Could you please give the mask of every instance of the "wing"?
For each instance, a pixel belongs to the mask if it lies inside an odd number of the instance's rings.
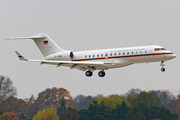
[[[40,62],[41,64],[45,64],[56,65],[56,67],[64,66],[66,67],[70,67],[70,69],[76,68],[76,69],[84,71],[88,69],[90,67],[96,66],[96,67],[106,64],[103,62],[97,62],[93,61],[95,62],[89,61],[64,61],[48,60],[43,60],[45,59],[41,60],[29,59],[25,59],[21,54],[16,51],[15,51],[17,55],[19,58],[19,60],[27,61],[32,62]]]

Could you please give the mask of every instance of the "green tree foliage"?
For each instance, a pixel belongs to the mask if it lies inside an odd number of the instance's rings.
[[[33,118],[33,120],[59,120],[58,116],[57,115],[56,109],[54,108],[44,108],[43,110],[38,112]]]
[[[154,102],[153,99],[152,94],[151,94],[147,92],[141,92],[136,98],[134,102],[133,103],[133,107],[137,107],[136,106],[140,108],[141,109],[148,107],[153,106]]]
[[[117,96],[117,95],[109,97],[98,98],[93,100],[88,106],[87,109],[82,109],[78,112],[83,116],[79,119],[82,120],[150,120],[154,119],[171,120],[178,120],[178,115],[171,112],[163,107],[162,108],[162,104],[161,100],[158,95],[154,92],[149,92],[151,93],[146,92],[142,92],[136,97],[132,97],[126,98],[122,96]]]
[[[78,113],[78,111],[74,109],[76,108],[71,109],[73,108],[66,108],[68,109],[59,110],[57,111],[57,115],[58,115],[60,120],[80,120],[78,119],[82,116]]]
[[[130,107],[131,107],[130,103],[129,103],[128,99],[123,96],[114,95],[116,96],[112,97],[107,97],[97,98],[98,104],[101,104],[99,103],[104,102],[104,105],[108,107],[110,107],[111,110],[115,108],[116,108],[117,103],[118,104],[121,104],[123,100],[125,103],[126,101],[127,106]]]
[[[27,120],[27,116],[25,114],[21,114],[19,117],[20,120]]]
[[[0,110],[0,115],[4,115],[3,114]]]
[[[123,102],[121,104],[117,103],[119,104],[116,104],[116,107],[113,111],[114,115],[114,119],[117,120],[124,118],[124,117],[128,112],[129,109],[125,101],[121,101]]]
[[[148,92],[152,95],[153,99],[153,105],[152,106],[162,107],[163,105],[161,100],[157,93],[154,91],[152,91]]]

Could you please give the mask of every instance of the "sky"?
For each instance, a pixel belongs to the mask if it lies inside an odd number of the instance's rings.
[[[145,91],[152,90],[175,89],[179,89],[180,79],[179,72],[180,64],[180,60],[179,56],[180,52],[180,0],[50,0],[16,0],[12,1],[6,0],[1,0],[0,9],[0,63],[0,74],[10,78],[17,89],[18,93],[18,98],[28,98],[32,95],[37,97],[38,93],[44,91],[45,89],[54,87],[67,89],[73,97],[81,94],[94,96],[98,94],[106,95],[117,94],[123,94],[133,88],[138,88]],[[4,38],[10,37],[31,36],[42,32],[48,35],[63,49],[74,51],[113,48],[147,45],[160,45],[173,52],[178,56],[174,59],[166,62],[166,70],[163,74],[160,70],[161,69],[160,62],[145,64],[136,64],[121,68],[112,69],[105,71],[107,75],[103,78],[98,77],[98,71],[94,72],[92,77],[86,77],[84,72],[74,69],[69,71],[69,68],[63,67],[56,68],[56,66],[46,65],[40,65],[40,63],[28,62],[19,61],[14,51],[20,52],[24,57],[28,58],[39,59],[43,58],[42,54],[32,40],[4,40]]]

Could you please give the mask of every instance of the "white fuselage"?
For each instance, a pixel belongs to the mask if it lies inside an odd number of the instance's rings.
[[[87,61],[85,62],[92,61],[97,62],[101,61],[108,64],[98,65],[96,65],[96,69],[107,69],[121,67],[133,64],[134,63],[144,63],[153,62],[166,61],[172,59],[177,56],[172,52],[167,50],[160,46],[156,45],[153,45],[149,46],[145,46],[131,47],[119,48],[109,49],[95,50],[83,51],[73,52],[74,56],[75,57],[71,60],[74,61]],[[47,55],[46,60],[66,60],[61,52],[60,52],[48,57]],[[62,65],[65,66],[69,67],[72,65]],[[69,59],[70,58],[66,59],[69,60]]]

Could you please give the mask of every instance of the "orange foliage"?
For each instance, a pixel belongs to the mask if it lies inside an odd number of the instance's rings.
[[[2,102],[2,104],[0,106],[2,112],[9,112],[14,111],[19,113],[20,114],[25,113],[27,111],[28,105],[24,100],[13,97],[10,97],[8,98]]]
[[[19,120],[19,118],[18,113],[17,115],[14,111],[12,112],[7,112],[0,116],[0,120]]]
[[[173,107],[175,111],[176,112],[177,112],[180,117],[180,95],[178,95],[178,98],[173,105]]]
[[[35,100],[35,104],[39,105],[40,106],[41,106],[40,110],[45,107],[58,107],[60,106],[61,98],[64,98],[66,103],[67,107],[73,107],[77,106],[69,92],[69,91],[63,88],[58,88],[54,87],[51,89],[49,88],[44,91],[39,93],[36,102]]]

